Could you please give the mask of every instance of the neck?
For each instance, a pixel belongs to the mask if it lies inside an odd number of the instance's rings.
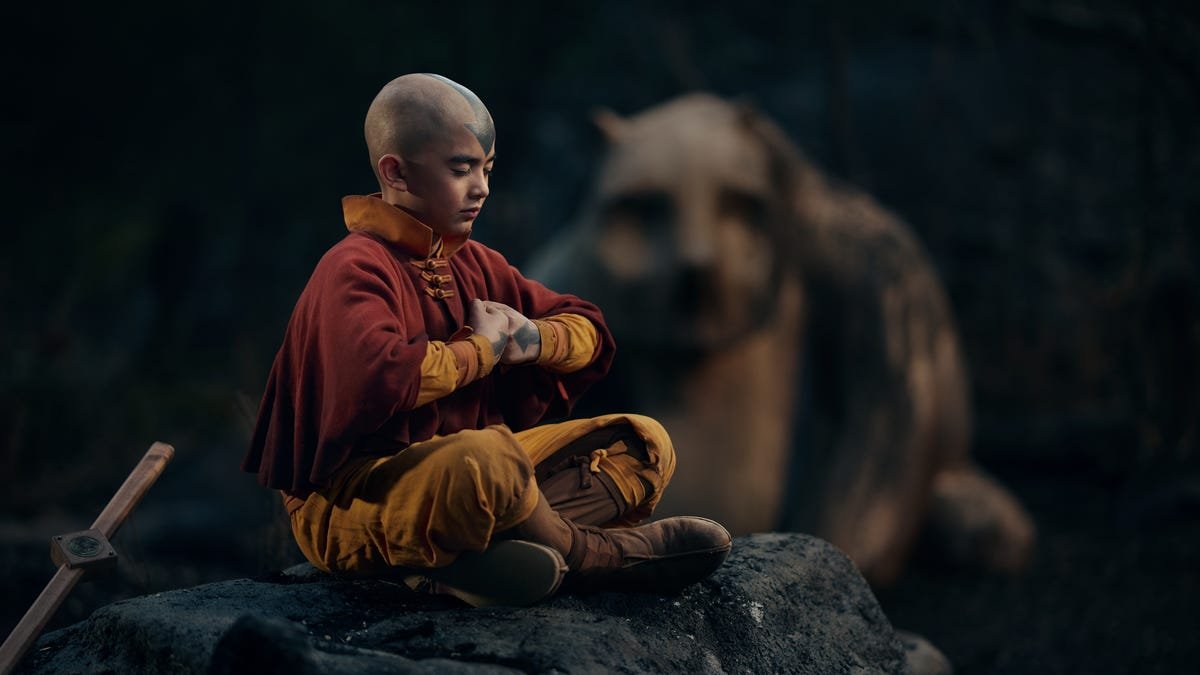
[[[395,189],[386,185],[380,185],[380,198],[387,203],[397,207],[416,217],[412,209],[407,206],[405,202],[408,200],[404,197],[407,193]]]

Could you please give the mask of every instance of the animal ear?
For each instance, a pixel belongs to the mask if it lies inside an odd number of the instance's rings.
[[[592,112],[592,120],[609,144],[615,144],[623,140],[627,133],[628,127],[628,121],[613,111],[607,108],[598,108]]]
[[[762,118],[759,108],[749,96],[743,95],[730,100],[736,111],[738,121],[743,125],[750,128],[754,127]]]

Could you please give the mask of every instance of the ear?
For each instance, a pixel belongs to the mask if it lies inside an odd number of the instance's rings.
[[[608,108],[598,108],[591,113],[593,122],[601,132],[608,143],[615,144],[624,139],[628,130],[628,121]]]
[[[407,170],[403,159],[393,154],[385,154],[378,159],[377,170],[381,184],[403,192],[407,192]]]

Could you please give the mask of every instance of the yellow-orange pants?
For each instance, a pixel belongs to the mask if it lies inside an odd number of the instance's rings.
[[[291,525],[296,540],[305,557],[319,569],[354,575],[380,575],[395,567],[439,567],[451,563],[460,552],[485,550],[494,533],[516,526],[530,515],[538,499],[535,467],[571,442],[603,429],[630,429],[645,445],[645,458],[628,453],[626,444],[619,441],[607,447],[590,448],[592,470],[606,473],[631,509],[618,524],[633,524],[651,515],[675,469],[674,449],[664,428],[650,417],[620,414],[546,425],[515,433],[502,425],[464,431],[414,444],[394,455],[354,460],[339,471],[329,487],[309,495],[298,507],[292,497]],[[588,437],[605,438],[600,432]]]

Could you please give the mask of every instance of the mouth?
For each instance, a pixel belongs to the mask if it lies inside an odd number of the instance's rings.
[[[464,209],[459,212],[469,219],[473,219],[477,217],[481,210],[481,207],[474,207],[472,208]]]

